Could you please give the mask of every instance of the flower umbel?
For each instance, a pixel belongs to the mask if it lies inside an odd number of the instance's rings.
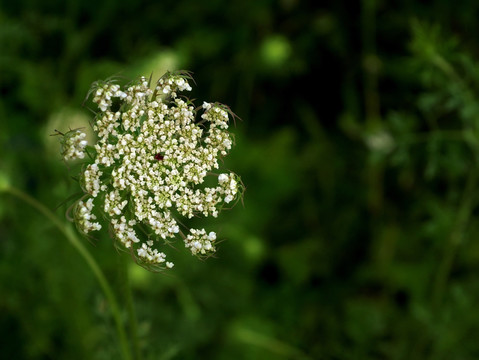
[[[227,131],[229,116],[234,116],[227,106],[216,103],[203,103],[201,120],[195,121],[196,110],[189,100],[178,97],[178,92],[191,90],[189,73],[166,73],[151,90],[145,77],[138,82],[125,87],[110,83],[96,83],[93,89],[93,101],[99,109],[92,127],[98,136],[98,140],[91,152],[93,161],[85,165],[80,176],[80,182],[86,195],[76,204],[75,221],[82,232],[87,233],[102,228],[93,212],[94,206],[109,221],[112,235],[124,248],[129,249],[139,263],[149,268],[172,268],[174,263],[167,261],[164,252],[158,250],[159,241],[167,243],[180,236],[193,255],[210,256],[215,250],[216,233],[200,229],[189,229],[179,221],[179,217],[190,218],[201,215],[217,217],[225,205],[231,203],[241,195],[244,189],[239,177],[231,172],[214,173],[220,167],[219,160],[226,155],[233,145],[232,135]],[[74,148],[83,150],[86,145],[78,132],[68,138]],[[64,158],[85,157],[78,152],[68,153]],[[215,179],[212,186],[203,185],[207,178]]]
[[[64,160],[67,161],[79,159],[82,159],[86,156],[84,151],[87,144],[86,138],[86,134],[79,129],[75,129],[68,132],[64,134],[58,132],[59,135],[62,135],[61,142],[62,147],[61,150],[61,154]]]

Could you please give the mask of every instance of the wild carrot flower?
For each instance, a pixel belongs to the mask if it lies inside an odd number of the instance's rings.
[[[78,159],[83,159],[85,156],[84,150],[87,145],[86,137],[86,133],[82,132],[80,129],[76,129],[70,131],[65,134],[58,133],[63,136],[61,138],[61,146],[62,144],[61,152],[62,158],[66,161]]]
[[[94,213],[102,213],[109,223],[111,234],[124,248],[129,249],[139,263],[149,268],[172,268],[174,263],[166,260],[166,254],[160,250],[159,242],[168,242],[180,236],[193,255],[207,256],[215,252],[216,232],[200,229],[189,229],[180,222],[180,216],[188,219],[199,215],[216,217],[226,204],[235,202],[244,190],[239,176],[231,172],[215,173],[220,166],[219,160],[226,155],[233,145],[232,135],[228,131],[229,116],[234,116],[227,106],[216,103],[203,102],[201,120],[195,120],[197,110],[189,99],[177,97],[179,92],[191,90],[189,74],[184,72],[165,74],[152,90],[144,76],[137,82],[125,87],[109,82],[93,84],[93,101],[99,108],[92,126],[98,137],[97,144],[87,148],[91,160],[82,170],[79,181],[86,195],[76,205],[74,219],[79,229],[86,234],[101,228]],[[78,150],[86,147],[78,132],[66,141]],[[210,186],[203,186],[208,177],[215,179]],[[67,152],[69,159],[75,156]],[[80,153],[73,152],[80,159]]]

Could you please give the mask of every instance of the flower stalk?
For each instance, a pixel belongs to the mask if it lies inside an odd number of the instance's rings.
[[[120,351],[124,360],[132,360],[129,344],[121,317],[120,308],[113,291],[108,282],[103,272],[94,258],[83,244],[69,225],[59,220],[52,211],[32,197],[20,190],[10,186],[4,186],[1,190],[6,193],[10,194],[27,203],[37,210],[42,214],[61,232],[80,255],[84,259],[88,266],[95,276],[110,306],[110,308],[116,328],[120,345]]]

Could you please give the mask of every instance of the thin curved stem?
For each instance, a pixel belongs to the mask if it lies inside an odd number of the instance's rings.
[[[460,204],[457,213],[454,225],[448,240],[445,245],[444,255],[436,274],[432,295],[432,303],[433,309],[438,309],[441,304],[454,263],[455,258],[465,235],[466,228],[470,220],[475,202],[477,198],[474,195],[476,190],[476,186],[478,175],[478,169],[474,167],[470,172],[465,186]]]
[[[123,292],[124,297],[126,301],[126,307],[128,315],[128,318],[130,338],[132,339],[133,355],[135,360],[139,360],[142,358],[141,351],[139,343],[138,328],[138,323],[135,309],[133,299],[131,287],[130,279],[128,271],[128,263],[122,253],[119,257],[120,267],[119,265],[121,287]]]
[[[125,330],[122,324],[120,308],[113,292],[104,274],[93,257],[87,249],[72,230],[71,226],[68,226],[57,218],[49,209],[32,197],[18,189],[11,187],[7,187],[4,191],[26,202],[36,209],[46,217],[64,234],[67,239],[83,258],[96,277],[110,305],[111,310],[120,342],[122,355],[125,360],[131,360],[131,354]]]

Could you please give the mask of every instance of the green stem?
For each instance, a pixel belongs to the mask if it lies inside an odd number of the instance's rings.
[[[380,61],[377,56],[376,47],[376,17],[377,5],[376,0],[364,0],[361,2],[362,48],[363,74],[364,88],[364,100],[366,121],[368,125],[377,125],[381,123],[380,104],[380,98],[378,88],[378,74],[380,65]]]
[[[444,256],[437,272],[434,284],[432,303],[434,309],[436,309],[440,306],[454,262],[455,257],[459,247],[462,242],[466,228],[470,218],[475,201],[474,193],[478,175],[478,170],[474,167],[469,174],[463,194],[461,204],[457,212],[455,223],[445,247]]]
[[[128,263],[125,258],[124,254],[119,255],[119,260],[121,263],[119,268],[120,270],[120,280],[122,289],[126,303],[126,307],[128,314],[130,337],[132,340],[134,359],[139,360],[142,358],[139,344],[138,329],[138,324],[133,299],[130,281],[128,271]]]
[[[289,344],[282,341],[260,333],[251,330],[243,327],[239,327],[235,329],[234,328],[233,333],[236,339],[244,343],[262,348],[280,356],[280,357],[284,358],[300,360],[313,360],[301,350]]]
[[[467,180],[465,186],[454,224],[448,239],[444,246],[444,254],[438,267],[433,280],[433,285],[431,301],[431,313],[435,316],[439,313],[440,307],[443,300],[450,276],[459,247],[463,241],[464,235],[474,207],[476,198],[474,194],[476,190],[476,185],[478,177],[478,169],[474,163],[474,167],[470,172]],[[428,344],[431,340],[429,332],[422,332],[417,338],[411,352],[411,358],[423,359],[426,358],[425,353]],[[436,358],[436,354],[433,350],[429,355],[430,360]]]
[[[20,190],[10,187],[4,189],[4,191],[26,202],[36,209],[51,221],[65,236],[74,248],[76,249],[86,262],[96,277],[110,305],[113,318],[115,322],[120,342],[122,355],[125,360],[131,360],[131,355],[125,331],[122,324],[120,308],[112,290],[105,276],[96,261],[87,249],[77,237],[70,226],[68,226],[57,218],[49,209],[35,199]]]

